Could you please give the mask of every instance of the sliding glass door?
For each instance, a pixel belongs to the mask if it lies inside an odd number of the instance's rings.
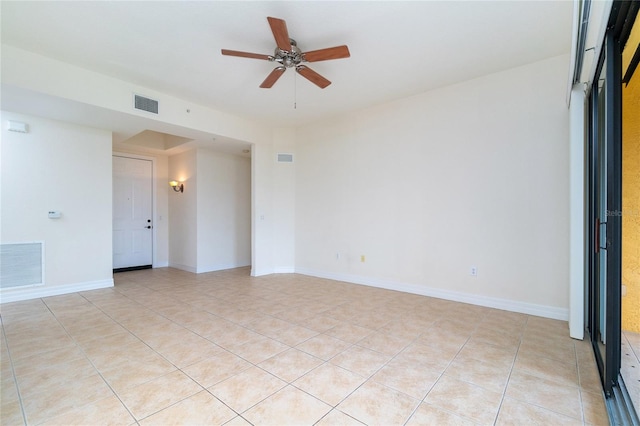
[[[587,329],[594,352],[607,401],[607,405],[613,424],[639,424],[633,405],[633,401],[626,389],[624,378],[620,376],[621,367],[622,303],[622,230],[623,218],[631,213],[623,211],[623,154],[622,150],[623,108],[623,76],[627,86],[633,73],[633,59],[623,67],[622,52],[628,40],[640,7],[640,2],[614,1],[598,64],[588,95],[588,106],[589,122],[586,165],[587,209],[586,231],[588,271]],[[640,60],[640,45],[634,37],[640,38],[637,33],[632,39],[631,53],[638,52],[637,65]]]
[[[591,304],[590,308],[589,329],[604,387],[606,393],[610,393],[617,382],[619,367],[620,323],[620,303],[615,303],[620,297],[620,253],[621,165],[620,108],[616,103],[620,98],[616,96],[620,86],[619,69],[619,53],[614,38],[608,34],[590,97],[591,115],[590,164],[589,182],[591,189],[591,217],[593,249],[591,253],[590,288]]]

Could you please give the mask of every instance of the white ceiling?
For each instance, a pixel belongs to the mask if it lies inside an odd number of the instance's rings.
[[[570,51],[573,2],[569,0],[543,1],[350,1],[346,2],[330,1],[161,1],[35,2],[2,0],[1,5],[1,35],[3,43],[38,53],[197,103],[244,117],[284,126],[297,125],[386,102],[565,53]],[[344,44],[349,46],[351,58],[308,64],[315,70],[333,82],[327,89],[320,89],[289,69],[271,90],[258,87],[275,65],[267,61],[220,55],[221,48],[267,54],[272,54],[275,44],[266,16],[274,16],[285,20],[291,37],[296,39],[302,52]]]

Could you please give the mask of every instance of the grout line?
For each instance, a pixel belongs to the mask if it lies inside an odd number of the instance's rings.
[[[4,322],[3,320],[0,324],[2,328],[2,334],[6,348],[11,368],[14,385],[18,399],[18,401],[23,420],[23,424],[26,425],[28,424],[26,414],[24,408],[23,400],[15,371],[13,360],[7,337]]]

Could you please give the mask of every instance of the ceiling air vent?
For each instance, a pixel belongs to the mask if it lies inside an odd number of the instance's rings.
[[[277,156],[277,162],[284,163],[293,163],[293,154],[285,153],[278,153]]]
[[[158,101],[138,95],[134,95],[134,105],[135,109],[137,109],[156,114],[158,114]]]

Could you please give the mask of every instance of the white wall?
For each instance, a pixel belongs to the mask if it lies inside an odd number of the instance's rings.
[[[206,149],[194,149],[169,157],[169,179],[184,182],[184,193],[176,193],[170,189],[169,198],[169,266],[197,273],[251,265],[251,159],[213,151]]]
[[[198,187],[196,150],[191,150],[169,157],[168,168],[169,180],[176,180],[184,184],[184,192],[180,193],[172,190],[169,194],[169,266],[192,272],[197,272],[197,205]]]
[[[274,151],[272,155],[273,169],[273,204],[278,213],[274,220],[273,256],[274,272],[286,273],[295,271],[295,219],[296,215],[295,204],[295,182],[296,160],[295,152],[296,138],[295,128],[279,128],[274,130]],[[288,153],[294,155],[294,163],[277,162],[277,153]]]
[[[1,164],[1,219],[0,238],[3,243],[41,240],[45,242],[45,286],[2,291],[2,301],[5,302],[87,289],[112,286],[112,177],[111,132],[32,116],[2,111]],[[7,131],[8,119],[27,123],[30,131],[26,134]],[[62,214],[61,219],[48,219],[49,210],[59,210]]]
[[[251,265],[251,162],[249,158],[216,152],[206,149],[197,149],[197,273]]]
[[[424,294],[566,319],[568,314],[568,113],[564,97],[569,56],[562,56],[491,75],[298,129],[295,204],[296,208],[295,247],[297,272],[411,291]],[[478,267],[478,277],[469,276],[470,266]]]
[[[275,268],[272,252],[275,246],[292,249],[293,243],[284,242],[282,234],[275,243],[273,237],[280,232],[274,219],[285,212],[272,202],[274,187],[273,175],[274,163],[273,159],[274,147],[272,129],[267,126],[184,100],[141,86],[113,78],[50,58],[7,45],[2,45],[2,86],[28,93],[34,93],[80,105],[90,105],[106,110],[140,117],[151,122],[156,122],[158,126],[150,125],[148,129],[163,132],[171,131],[166,126],[179,126],[252,143],[252,228],[252,275],[257,275],[273,273]],[[132,93],[142,93],[160,101],[162,107],[158,116],[153,117],[132,108]],[[169,242],[177,237],[171,232]],[[29,104],[20,103],[25,108],[29,108]],[[292,193],[284,197],[293,197]],[[287,255],[292,258],[293,253]]]

